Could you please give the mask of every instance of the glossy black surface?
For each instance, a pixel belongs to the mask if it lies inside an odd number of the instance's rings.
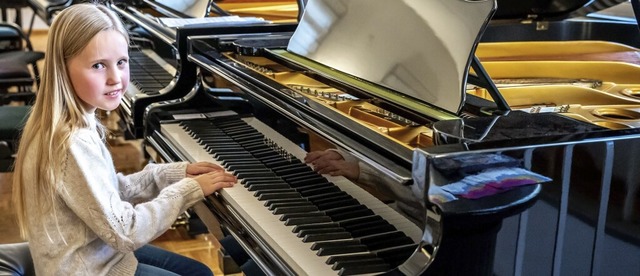
[[[532,22],[527,23],[495,20],[491,23],[482,36],[481,42],[533,41],[556,41],[579,40],[600,40],[620,43],[636,47],[640,47],[640,33],[636,24],[626,22],[608,21],[584,20],[544,21],[540,23]]]
[[[634,135],[640,133],[640,129],[633,129],[611,130],[588,123],[576,120],[555,113],[545,113],[531,114],[519,111],[515,111],[503,116],[468,118],[436,122],[433,126],[437,143],[443,145],[429,150],[441,153],[461,150],[498,148],[505,147],[533,146],[554,143],[560,143],[575,142],[588,139],[613,139],[626,135]]]

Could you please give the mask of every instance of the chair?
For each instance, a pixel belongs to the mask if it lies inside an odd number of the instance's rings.
[[[3,96],[2,104],[6,104],[6,97],[15,97],[18,95],[8,95],[8,90],[13,87],[17,88],[18,92],[25,93],[31,92],[34,81],[38,84],[39,69],[36,62],[45,57],[43,52],[34,51],[30,40],[23,32],[17,24],[5,22],[0,23],[0,24],[0,92]],[[32,74],[29,68],[31,66]]]
[[[20,276],[35,275],[35,270],[27,241],[22,243],[0,244],[0,275],[11,275]]]
[[[21,9],[24,7],[27,7],[27,0],[4,0],[0,1],[0,10],[1,16],[3,21],[9,21],[8,18],[8,13],[7,11],[11,9],[15,10],[15,18],[14,23],[15,23],[20,26],[21,26],[22,22],[22,13]]]
[[[40,52],[34,51],[29,39],[15,23],[0,23],[0,172],[4,172],[11,171],[13,164],[13,155],[17,149],[17,143],[20,131],[30,110],[29,104],[36,95],[32,90],[34,83],[38,86],[38,79],[39,73],[37,65],[37,61],[44,57],[44,53]],[[18,106],[6,105],[16,101],[24,102],[24,105]]]

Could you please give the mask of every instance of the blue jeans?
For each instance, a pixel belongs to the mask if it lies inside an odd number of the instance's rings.
[[[137,276],[154,275],[175,275],[212,276],[213,274],[211,270],[205,265],[196,260],[150,245],[146,245],[133,252],[139,263],[135,275]]]

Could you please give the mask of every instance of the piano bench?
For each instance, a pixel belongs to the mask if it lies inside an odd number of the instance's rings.
[[[0,275],[12,275],[16,276],[35,275],[35,270],[27,241],[22,243],[0,244]]]

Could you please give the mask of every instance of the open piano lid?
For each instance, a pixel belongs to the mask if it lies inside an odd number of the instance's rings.
[[[435,1],[411,0],[309,0],[303,16],[287,47],[287,52],[303,57],[332,69],[346,73],[358,79],[373,83],[389,89],[391,93],[381,93],[380,97],[398,104],[418,100],[456,114],[461,110],[465,99],[465,88],[470,64],[481,33],[485,28],[495,9],[495,2],[491,0],[457,0]]]

